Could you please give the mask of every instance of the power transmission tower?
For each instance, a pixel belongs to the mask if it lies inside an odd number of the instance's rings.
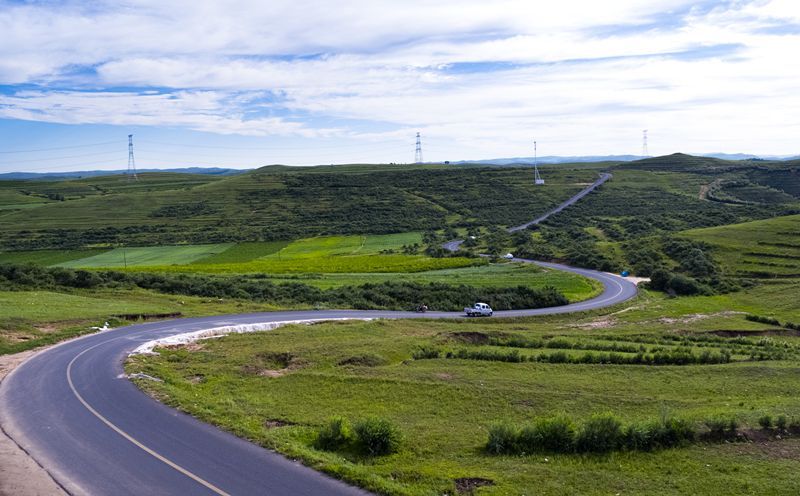
[[[129,140],[128,147],[129,154],[128,155],[128,159],[127,176],[129,180],[138,180],[135,164],[133,144],[133,134],[128,135]]]
[[[419,164],[423,162],[423,159],[421,143],[421,137],[419,132],[417,132],[416,135],[416,142],[415,159],[415,163]]]
[[[534,139],[534,172],[535,178],[534,176],[535,182],[534,180],[535,185],[544,185],[545,181],[541,177],[538,168],[538,158],[537,147],[537,143]]]
[[[648,135],[647,137],[648,130],[644,129],[643,132],[642,154],[643,157],[649,157],[648,144]]]

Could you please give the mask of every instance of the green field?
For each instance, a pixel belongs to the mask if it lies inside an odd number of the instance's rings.
[[[149,247],[134,247],[118,248],[85,258],[71,260],[54,265],[72,268],[108,268],[137,267],[159,265],[187,264],[207,257],[222,253],[232,247],[232,244],[211,244],[209,245],[165,246]]]
[[[666,410],[703,428],[703,420],[722,414],[737,418],[743,429],[757,428],[757,418],[764,414],[800,417],[800,383],[795,379],[800,360],[800,339],[773,326],[746,321],[743,312],[770,313],[800,322],[800,310],[793,296],[799,288],[796,284],[782,287],[765,286],[722,297],[669,298],[645,292],[638,300],[601,312],[508,321],[387,321],[325,324],[282,328],[273,332],[231,336],[203,342],[198,350],[170,349],[155,357],[136,357],[126,368],[162,378],[164,382],[139,381],[139,385],[173,406],[351,482],[387,494],[453,494],[458,478],[480,478],[492,481],[477,494],[718,494],[721,486],[727,494],[791,494],[800,490],[800,482],[794,475],[799,466],[800,441],[793,439],[763,443],[702,444],[650,453],[622,452],[606,455],[491,456],[482,451],[490,425],[501,420],[523,423],[533,418],[563,413],[579,420],[608,410],[628,422],[658,418]],[[603,345],[643,346],[648,350],[677,348],[676,338],[691,337],[690,351],[731,349],[734,361],[728,364],[667,366],[510,363],[456,359],[412,360],[413,352],[423,346],[452,350],[480,350],[482,336],[520,337],[581,345],[587,349]],[[404,437],[399,454],[371,458],[348,452],[323,452],[311,447],[316,429],[336,414],[355,420],[371,415],[386,417],[400,428]],[[751,350],[784,350],[765,361],[749,362]],[[766,349],[761,335],[773,331]],[[288,363],[276,363],[268,358],[280,356]],[[735,338],[734,331],[754,337]],[[567,350],[570,355],[587,351]],[[533,355],[543,350],[524,350]]]
[[[287,241],[280,241],[278,242],[250,242],[238,243],[219,253],[195,261],[194,263],[213,264],[223,264],[247,262],[275,253],[286,247],[290,243]]]
[[[800,278],[800,215],[793,215],[745,223],[712,228],[692,230],[681,233],[682,236],[709,243],[715,247],[717,257],[730,272],[739,275],[751,277],[783,277]]]
[[[46,266],[53,266],[70,262],[75,262],[102,254],[108,251],[103,249],[95,249],[93,250],[48,250],[0,252],[0,263],[22,264],[29,263]]]
[[[512,287],[521,285],[537,288],[552,286],[561,292],[571,301],[580,301],[599,294],[601,289],[599,284],[589,279],[568,272],[544,269],[531,264],[511,263],[501,263],[451,269],[436,270],[414,273],[337,273],[313,274],[292,278],[271,277],[270,280],[276,283],[289,282],[299,282],[323,289],[345,286],[356,286],[369,283],[377,283],[385,281],[404,281],[424,283],[436,282],[457,285],[466,285],[476,287]]]
[[[140,315],[177,314],[181,316],[196,316],[277,310],[276,306],[268,303],[236,300],[222,300],[218,298],[203,298],[180,295],[168,295],[151,291],[131,290],[96,290],[92,291],[57,292],[53,291],[0,291],[0,354],[14,353],[54,343],[76,336],[93,332],[90,326],[102,326],[104,321],[110,321],[113,327],[128,325],[138,320],[126,321],[114,316],[129,314]]]

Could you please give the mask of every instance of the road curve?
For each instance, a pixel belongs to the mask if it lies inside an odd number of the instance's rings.
[[[451,312],[431,312],[424,314],[389,311],[332,310],[260,313],[183,319],[135,325],[112,330],[66,342],[37,354],[12,372],[0,385],[0,424],[7,433],[54,477],[69,493],[97,495],[157,494],[276,495],[357,495],[366,493],[170,408],[145,395],[123,376],[123,362],[129,352],[144,342],[161,337],[219,326],[307,319],[374,318],[459,318],[462,314]],[[592,299],[559,307],[495,312],[496,317],[512,317],[562,313],[596,309],[619,303],[635,296],[636,288],[633,283],[614,275],[556,264],[533,262],[543,267],[568,271],[596,279],[604,285],[602,294]]]

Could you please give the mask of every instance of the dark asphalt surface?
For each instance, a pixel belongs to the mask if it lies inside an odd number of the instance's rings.
[[[69,493],[96,495],[194,495],[198,494],[273,495],[353,495],[365,493],[156,402],[123,377],[123,361],[130,351],[146,341],[165,336],[219,326],[307,319],[356,318],[460,318],[460,313],[430,312],[423,314],[403,312],[342,310],[338,311],[304,311],[246,314],[173,320],[119,328],[67,342],[37,354],[14,371],[0,385],[0,424],[7,433],[54,477]],[[542,266],[576,273],[602,281],[604,292],[593,299],[560,307],[495,312],[495,317],[529,316],[580,311],[605,307],[627,300],[636,294],[636,285],[619,277],[590,270],[536,262]]]

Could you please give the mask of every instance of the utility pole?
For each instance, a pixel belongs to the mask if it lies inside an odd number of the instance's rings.
[[[538,168],[538,160],[537,143],[534,139],[534,185],[544,185],[545,181],[541,177]]]

